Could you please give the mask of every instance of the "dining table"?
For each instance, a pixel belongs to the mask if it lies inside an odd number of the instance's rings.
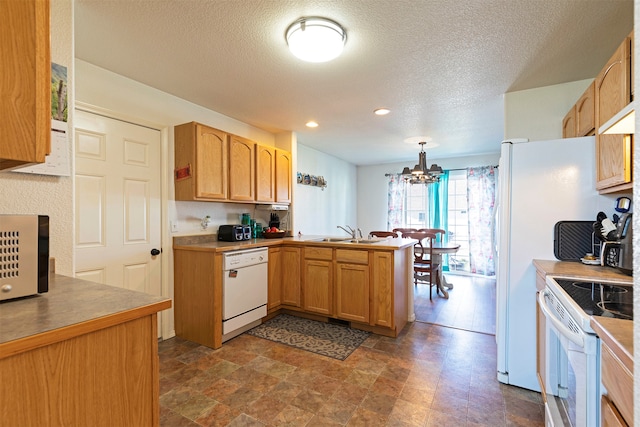
[[[435,263],[439,263],[441,265],[440,274],[440,279],[439,283],[438,290],[444,298],[449,299],[449,294],[447,290],[453,289],[453,284],[448,282],[447,281],[444,274],[442,260],[442,256],[448,254],[453,254],[457,253],[460,248],[460,244],[448,242],[434,242],[432,248]]]

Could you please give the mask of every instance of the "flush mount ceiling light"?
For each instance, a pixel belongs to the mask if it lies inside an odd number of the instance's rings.
[[[390,110],[386,108],[379,108],[375,110],[374,109],[374,114],[382,116],[382,115],[386,115],[390,113]]]
[[[328,19],[319,17],[304,17],[299,19],[289,26],[286,32],[286,40],[290,50],[296,57],[308,62],[326,62],[336,58],[341,54],[346,41],[346,31],[337,23]]]
[[[314,121],[308,121],[306,124],[306,126],[310,128],[314,128],[318,127],[318,123]]]
[[[432,164],[430,168],[427,168],[426,158],[426,154],[424,151],[425,140],[418,143],[421,147],[421,150],[419,154],[418,164],[415,165],[413,169],[405,167],[402,172],[403,179],[410,184],[428,184],[438,182],[440,177],[443,173],[443,169],[436,164]]]

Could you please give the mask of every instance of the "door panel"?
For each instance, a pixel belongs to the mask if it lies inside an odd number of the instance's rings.
[[[76,111],[76,188],[75,192],[76,230],[76,277],[161,296],[161,257],[151,255],[151,249],[161,249],[160,211],[161,189],[160,162],[161,140],[160,131],[82,111]]]

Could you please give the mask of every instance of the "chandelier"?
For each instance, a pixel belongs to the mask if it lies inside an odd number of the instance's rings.
[[[402,172],[402,176],[405,181],[411,184],[428,184],[438,182],[444,170],[436,164],[432,164],[430,168],[427,168],[426,158],[426,154],[424,150],[424,145],[427,143],[423,141],[418,143],[421,147],[421,150],[419,154],[418,164],[415,165],[413,169],[405,167]]]

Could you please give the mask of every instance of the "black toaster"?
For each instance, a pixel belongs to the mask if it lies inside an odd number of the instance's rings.
[[[218,231],[218,241],[227,241],[232,242],[237,241],[250,240],[252,237],[251,227],[248,225],[220,225]]]

